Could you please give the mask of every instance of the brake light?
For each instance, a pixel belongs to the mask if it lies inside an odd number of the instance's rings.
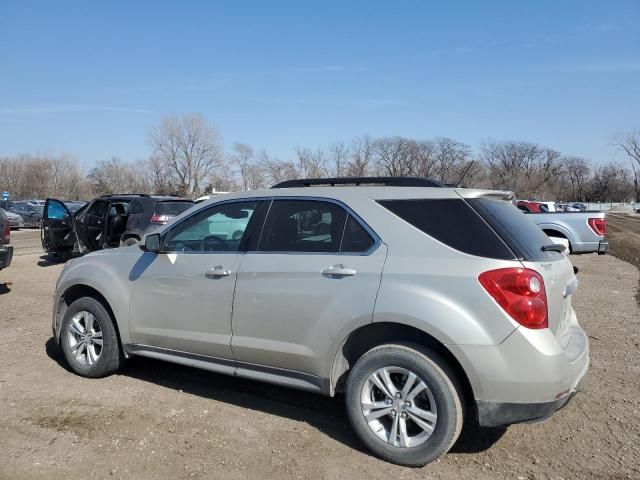
[[[8,221],[4,223],[3,232],[3,243],[8,244],[10,243],[10,228],[9,223]]]
[[[154,214],[151,219],[151,223],[160,224],[165,224],[170,220],[171,216],[167,215],[164,215]]]
[[[525,327],[532,329],[542,329],[548,327],[547,299],[543,278],[536,271],[522,268],[503,268],[482,273],[479,277],[479,282],[501,307],[517,322]]]
[[[588,218],[588,224],[595,234],[600,236],[604,236],[606,232],[606,218]]]

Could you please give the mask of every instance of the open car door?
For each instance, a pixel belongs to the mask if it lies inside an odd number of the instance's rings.
[[[71,213],[64,203],[56,199],[48,198],[45,203],[43,214],[41,233],[41,237],[43,248],[46,252],[63,253],[69,253],[73,250],[75,238],[73,230],[73,221]]]

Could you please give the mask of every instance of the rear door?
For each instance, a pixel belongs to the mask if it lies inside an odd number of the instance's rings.
[[[348,330],[371,322],[382,270],[386,255],[386,248],[368,228],[340,205],[332,201],[302,199],[273,200],[262,234],[258,251],[247,252],[238,274],[233,307],[233,327],[232,348],[237,362],[294,370],[325,378],[330,368],[327,352],[334,341]],[[237,375],[251,377],[255,372],[239,363]]]
[[[43,247],[45,251],[56,252],[73,249],[75,237],[72,231],[72,215],[64,203],[56,199],[49,198],[45,202],[41,232],[41,238]]]

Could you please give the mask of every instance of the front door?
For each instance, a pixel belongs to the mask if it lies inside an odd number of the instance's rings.
[[[42,245],[44,250],[50,252],[59,252],[73,249],[75,238],[72,231],[72,220],[70,212],[63,202],[55,199],[47,199],[44,207],[41,234]]]
[[[348,213],[341,205],[328,201],[306,200],[274,200],[268,214],[258,251],[247,253],[238,275],[233,311],[233,331],[232,348],[237,361],[298,371],[326,378],[333,359],[328,356],[330,348],[345,332],[371,322],[376,298],[386,254],[386,247],[352,213]],[[243,364],[238,363],[238,374],[243,376]]]
[[[130,332],[132,340],[136,344],[223,359],[234,359],[230,348],[231,336],[231,314],[236,278],[246,244],[252,240],[261,214],[260,201],[241,201],[214,205],[187,218],[162,235],[161,253],[145,253],[130,274],[131,286],[131,311]]]

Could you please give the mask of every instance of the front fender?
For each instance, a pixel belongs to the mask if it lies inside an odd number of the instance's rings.
[[[117,271],[124,271],[128,272],[131,268],[123,270],[119,265],[120,261],[113,262],[105,259],[112,256],[90,255],[76,261],[67,269],[63,271],[57,285],[54,306],[54,317],[57,313],[60,303],[64,298],[65,293],[73,287],[86,286],[98,292],[106,301],[114,314],[122,344],[130,343],[129,321],[130,317],[129,307],[130,303],[130,296],[126,282],[121,279]],[[53,327],[59,329],[59,324]]]

